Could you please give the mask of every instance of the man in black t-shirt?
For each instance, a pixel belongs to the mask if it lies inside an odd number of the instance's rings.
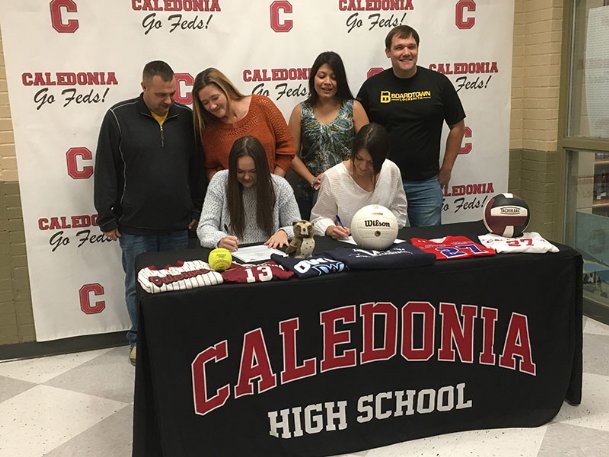
[[[379,123],[387,129],[391,137],[390,159],[399,166],[408,202],[408,213],[411,226],[441,225],[442,189],[448,185],[465,130],[465,114],[455,88],[446,76],[417,65],[419,45],[419,35],[413,28],[403,25],[391,30],[385,40],[385,54],[391,61],[393,67],[369,78],[362,86],[357,97],[364,107],[371,122]],[[441,135],[444,122],[448,124],[450,130],[448,135],[443,162],[440,168],[439,163]]]

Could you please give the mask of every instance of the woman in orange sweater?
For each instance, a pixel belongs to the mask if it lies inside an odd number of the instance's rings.
[[[268,97],[256,95],[243,95],[222,72],[214,68],[208,68],[197,75],[193,84],[193,114],[196,133],[201,140],[205,156],[205,164],[208,180],[218,171],[228,168],[228,156],[234,142],[241,137],[248,136],[256,137],[264,147],[267,157],[270,170],[277,175],[284,176],[295,154],[295,144],[282,113]]]

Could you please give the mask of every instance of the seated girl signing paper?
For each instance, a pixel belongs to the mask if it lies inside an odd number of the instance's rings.
[[[264,148],[256,138],[247,135],[235,141],[229,154],[228,169],[217,172],[210,181],[207,191],[197,232],[201,245],[208,248],[223,247],[233,251],[242,243],[258,243],[263,242],[268,246],[274,248],[285,246],[293,235],[292,223],[300,219],[298,208],[292,188],[285,179],[270,172]]]
[[[351,154],[349,159],[331,168],[322,175],[321,184],[317,201],[311,212],[311,217],[315,227],[315,233],[319,235],[328,235],[335,239],[346,239],[350,234],[350,227],[353,216],[360,208],[372,204],[384,205],[395,214],[400,229],[407,224],[407,204],[399,169],[396,164],[386,158],[389,151],[389,135],[381,125],[372,123],[361,128],[354,139]]]

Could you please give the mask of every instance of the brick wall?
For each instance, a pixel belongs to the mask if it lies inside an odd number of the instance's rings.
[[[2,43],[0,33],[0,345],[14,343],[34,341],[35,337],[25,247],[25,240],[17,171],[12,123],[8,95]]]
[[[510,168],[509,189],[526,200],[530,206],[532,218],[529,228],[539,232],[550,239],[560,239],[562,235],[558,222],[558,212],[562,210],[556,203],[558,192],[562,190],[563,183],[559,171],[557,146],[558,134],[563,9],[561,0],[515,0],[515,7],[510,148]]]

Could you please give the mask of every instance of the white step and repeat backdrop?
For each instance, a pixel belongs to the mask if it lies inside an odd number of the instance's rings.
[[[38,341],[126,329],[129,323],[123,299],[122,272],[118,244],[104,239],[96,225],[92,176],[98,130],[105,111],[117,101],[138,95],[143,65],[150,60],[163,59],[173,67],[179,81],[178,101],[190,105],[193,76],[210,65],[223,70],[243,92],[268,95],[288,118],[293,106],[306,98],[309,69],[318,53],[331,49],[342,55],[354,95],[367,76],[390,65],[384,53],[384,38],[393,25],[408,24],[420,31],[419,64],[446,74],[457,88],[467,114],[467,131],[445,200],[443,220],[450,222],[481,219],[482,206],[493,194],[507,190],[513,21],[513,0],[49,0],[1,1],[1,24],[9,94],[14,127],[36,330]]]

